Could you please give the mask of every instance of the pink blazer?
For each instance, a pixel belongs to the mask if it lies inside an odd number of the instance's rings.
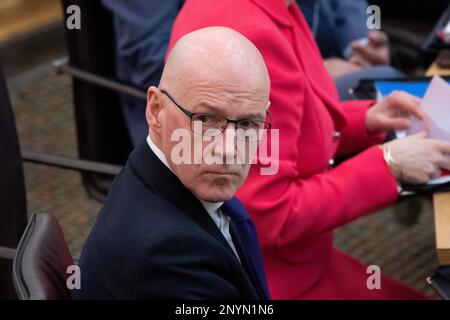
[[[188,0],[174,23],[169,49],[183,35],[194,30],[209,26],[226,26],[237,30],[253,42],[261,52],[267,65],[271,79],[270,108],[274,129],[279,129],[279,172],[274,175],[260,175],[260,165],[253,166],[245,183],[237,195],[249,211],[257,227],[262,247],[268,280],[272,296],[276,299],[383,298],[423,298],[399,283],[383,276],[382,290],[368,290],[366,284],[367,275],[365,266],[341,252],[333,248],[333,229],[372,211],[393,204],[397,198],[397,189],[395,180],[389,171],[380,149],[375,144],[382,142],[383,136],[370,136],[365,129],[365,114],[373,101],[352,101],[340,103],[335,85],[324,67],[321,56],[308,26],[296,4],[286,8],[283,0]],[[360,152],[358,155],[335,168],[331,168],[330,164],[337,155]]]

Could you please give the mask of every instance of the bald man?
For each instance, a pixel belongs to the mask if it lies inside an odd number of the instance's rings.
[[[257,146],[272,125],[268,113],[270,80],[262,57],[254,45],[239,33],[227,28],[213,27],[196,31],[185,36],[178,41],[167,60],[159,87],[149,87],[148,92],[146,118],[149,128],[149,135],[131,154],[124,169],[117,177],[85,245],[80,259],[81,275],[81,289],[73,290],[73,298],[80,299],[269,299],[269,295],[258,240],[254,226],[243,206],[233,195],[246,179],[250,164]]]

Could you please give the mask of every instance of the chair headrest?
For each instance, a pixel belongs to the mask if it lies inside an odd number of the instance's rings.
[[[55,217],[48,214],[34,214],[31,218],[19,243],[13,265],[13,279],[15,288],[19,299],[28,300],[70,299],[70,291],[67,287],[66,282],[68,275],[66,272],[68,266],[73,265],[73,260],[68,248],[62,231]]]

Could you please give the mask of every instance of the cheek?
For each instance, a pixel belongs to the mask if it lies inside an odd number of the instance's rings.
[[[174,122],[166,121],[163,128],[162,129],[163,134],[163,138],[165,141],[165,142],[167,145],[172,143],[171,140],[172,133],[176,130],[177,127],[176,127]]]
[[[241,178],[242,182],[243,183],[247,177],[250,169],[251,168],[251,164],[245,164],[244,166],[243,164],[242,170],[242,174]]]
[[[162,149],[167,157],[172,157],[172,151],[177,150],[181,148],[183,150],[187,150],[186,145],[189,146],[189,143],[186,143],[189,138],[190,132],[179,123],[180,121],[174,117],[174,119],[165,121],[162,131],[161,139],[162,141]],[[168,161],[172,163],[173,158]],[[178,149],[174,149],[177,145]]]

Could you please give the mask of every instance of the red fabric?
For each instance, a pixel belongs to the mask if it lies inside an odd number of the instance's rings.
[[[273,129],[279,129],[279,172],[275,175],[260,175],[260,165],[253,165],[245,184],[237,194],[249,211],[257,227],[262,246],[268,280],[273,299],[279,299],[414,298],[424,297],[384,276],[381,290],[370,291],[366,287],[366,267],[348,256],[334,249],[332,234],[333,229],[372,211],[394,203],[397,197],[397,186],[384,161],[381,150],[373,145],[381,142],[382,136],[372,136],[366,133],[365,114],[372,101],[356,101],[339,103],[336,88],[324,66],[318,49],[306,23],[297,6],[286,7],[283,0],[187,0],[174,25],[169,48],[183,35],[197,29],[210,26],[226,26],[237,30],[253,42],[261,52],[266,62],[271,79],[270,110],[273,120]],[[328,166],[329,160],[339,153],[360,151],[369,148],[331,171]],[[334,130],[342,133],[340,139],[333,139]]]

